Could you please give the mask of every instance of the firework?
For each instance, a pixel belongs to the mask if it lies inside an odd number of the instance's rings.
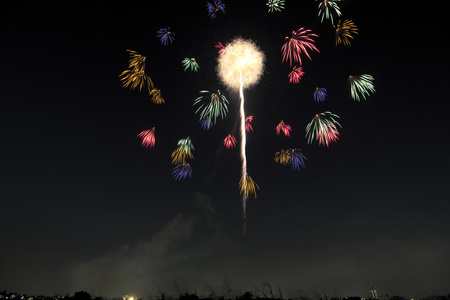
[[[341,127],[335,118],[339,118],[340,117],[327,111],[316,115],[312,120],[306,127],[306,135],[309,145],[315,140],[319,141],[319,145],[323,144],[328,147],[330,142],[333,142],[339,140],[339,133],[336,126]]]
[[[177,165],[173,168],[173,172],[172,174],[175,180],[180,180],[185,178],[189,176],[190,177],[192,177],[192,170],[189,163],[182,163]]]
[[[167,46],[168,44],[173,42],[175,34],[174,33],[170,31],[170,27],[168,28],[164,28],[157,31],[157,37],[159,37],[162,45]]]
[[[307,159],[301,151],[301,149],[289,149],[287,152],[289,153],[290,159],[290,163],[294,171],[297,171],[301,168],[299,167],[305,168],[305,160],[307,160]]]
[[[285,165],[290,162],[290,157],[289,152],[285,150],[282,150],[277,152],[276,151],[274,159],[276,163],[282,164]]]
[[[182,139],[178,141],[177,145],[178,145],[177,149],[173,152],[171,156],[172,158],[172,164],[185,164],[187,158],[193,159],[194,158],[191,151],[195,150],[194,149],[192,142],[188,136],[186,139]]]
[[[318,139],[319,143],[319,145],[323,144],[327,146],[328,147],[329,142],[335,142],[339,140],[339,133],[335,125],[331,124],[328,124],[323,130],[319,131],[317,139]]]
[[[217,73],[222,82],[231,89],[238,91],[242,84],[242,88],[245,89],[257,84],[264,70],[264,65],[265,57],[263,53],[252,41],[241,39],[243,38],[237,38],[226,46],[224,49],[223,55],[220,55],[218,59]]]
[[[318,15],[321,19],[322,23],[325,17],[325,19],[330,19],[332,24],[334,24],[333,16],[332,12],[336,13],[338,17],[342,15],[338,6],[335,2],[340,1],[338,0],[333,0],[335,1],[329,0],[322,0],[318,7],[319,11]]]
[[[209,117],[205,117],[207,118],[200,120],[200,124],[201,128],[204,128],[202,129],[208,130],[212,127],[213,123]]]
[[[276,163],[280,163],[281,164],[286,165],[290,163],[294,171],[298,171],[301,167],[305,168],[305,162],[306,158],[301,151],[301,149],[293,149],[291,148],[287,150],[282,150],[275,153],[275,155],[274,159]]]
[[[349,45],[351,44],[349,40],[350,38],[353,39],[353,35],[358,34],[358,29],[354,22],[351,20],[346,20],[342,22],[342,20],[339,20],[338,24],[334,25],[335,31],[336,45],[341,44],[345,46]]]
[[[281,11],[283,8],[284,10],[285,0],[268,0],[266,4],[269,8],[268,12]]]
[[[145,65],[146,57],[139,54],[135,51],[127,49],[126,51],[129,52],[130,57],[129,62],[129,68],[134,71],[138,72],[145,69]]]
[[[229,149],[231,148],[235,148],[236,146],[237,141],[235,137],[229,134],[224,140],[224,146]]]
[[[215,47],[219,49],[218,54],[221,55],[225,52],[225,48],[221,42],[218,42],[218,43]]]
[[[209,17],[212,19],[216,18],[217,14],[220,12],[225,13],[225,5],[219,0],[214,0],[214,4],[209,3],[209,2],[206,4],[208,12]]]
[[[153,83],[150,78],[145,72],[145,65],[146,57],[141,55],[136,52],[132,50],[127,50],[130,56],[129,63],[129,69],[122,72],[119,76],[121,79],[124,88],[129,86],[132,91],[138,87],[140,92],[145,84],[149,90],[153,88]]]
[[[222,82],[230,88],[235,90],[239,90],[240,99],[241,135],[241,161],[242,161],[240,189],[243,196],[242,202],[244,223],[244,234],[246,231],[246,204],[249,193],[255,193],[255,184],[247,174],[247,162],[245,149],[246,147],[246,120],[244,106],[245,101],[243,92],[244,88],[248,88],[256,84],[259,80],[264,69],[264,64],[265,56],[252,41],[237,38],[227,45],[223,54],[219,56],[217,72]]]
[[[153,127],[153,128],[149,130],[145,130],[139,133],[138,138],[139,136],[142,140],[142,146],[145,148],[149,148],[147,147],[153,148],[155,144],[155,127]]]
[[[327,90],[324,88],[322,88],[316,87],[314,94],[314,100],[318,102],[323,102],[325,99],[327,95]]]
[[[200,67],[199,66],[195,59],[196,58],[185,58],[182,62],[183,66],[185,67],[184,71],[185,71],[189,68],[193,71],[197,72]]]
[[[190,152],[194,150],[194,147],[191,139],[190,138],[190,137],[185,138],[187,139],[180,139],[177,144],[180,147],[182,147],[182,150],[185,152]]]
[[[137,71],[131,70],[125,70],[118,76],[123,78],[121,78],[121,80],[124,88],[129,86],[132,91],[138,87],[140,92],[145,84],[149,90],[153,88],[153,83],[150,78],[144,71],[144,70]]]
[[[348,80],[349,80],[350,85],[351,89],[351,97],[356,101],[360,101],[360,97],[361,97],[365,100],[367,95],[368,97],[370,93],[371,92],[375,92],[375,89],[373,83],[374,78],[371,75],[365,74],[361,75],[350,75]]]
[[[281,121],[276,128],[277,135],[278,135],[282,132],[283,132],[285,136],[289,137],[290,135],[291,127],[292,126],[286,125],[282,119]]]
[[[248,132],[253,131],[252,122],[254,117],[252,116],[248,116],[245,120],[245,131]]]
[[[319,36],[310,32],[312,30],[301,28],[299,30],[293,31],[290,37],[285,37],[286,43],[283,45],[281,50],[283,55],[282,62],[289,61],[292,67],[292,61],[297,62],[302,66],[301,55],[303,53],[311,60],[308,50],[320,52],[314,45],[315,41],[312,39]]]
[[[292,70],[289,74],[289,82],[292,83],[297,84],[299,83],[301,79],[304,74],[303,70],[302,72],[302,67],[298,67],[294,66]]]
[[[247,173],[244,173],[246,174],[242,177],[241,178],[239,183],[240,193],[245,195],[246,198],[248,198],[249,194],[254,194],[254,195],[256,199],[256,189],[259,189],[259,187]]]
[[[222,119],[226,116],[228,112],[228,108],[227,106],[229,103],[225,96],[218,90],[217,92],[213,93],[206,90],[202,90],[199,94],[203,94],[195,100],[193,106],[199,105],[195,113],[198,113],[200,110],[200,119],[204,119],[209,117],[214,119],[214,123],[216,122],[216,118],[220,116]]]
[[[151,101],[157,104],[163,104],[165,103],[161,93],[161,90],[159,89],[154,88],[150,91]]]

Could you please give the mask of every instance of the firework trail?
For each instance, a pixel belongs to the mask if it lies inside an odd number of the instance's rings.
[[[241,174],[243,190],[243,209],[244,221],[246,221],[246,203],[248,195],[247,184],[247,169],[246,150],[245,152],[246,145],[246,141],[245,118],[246,120],[245,114],[244,103],[245,101],[243,91],[243,87],[242,74],[240,71],[240,86],[239,90],[240,100],[240,112],[241,122],[240,126],[241,134],[241,157],[242,163]],[[246,224],[244,222],[244,232],[246,228]]]

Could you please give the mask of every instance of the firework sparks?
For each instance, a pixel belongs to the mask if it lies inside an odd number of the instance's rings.
[[[281,11],[283,8],[284,10],[285,0],[268,0],[268,2],[266,4],[269,8],[268,12]]]
[[[209,3],[209,2],[205,5],[207,5],[208,14],[211,19],[215,19],[218,13],[220,12],[225,13],[225,4],[224,4],[219,0],[214,0],[214,4]]]
[[[230,134],[224,139],[224,146],[229,149],[231,148],[235,148],[236,146],[237,141],[235,137]]]
[[[327,112],[316,114],[312,121],[307,125],[306,130],[306,135],[309,145],[315,140],[319,141],[319,145],[323,144],[328,147],[330,142],[334,142],[338,140],[339,133],[336,126],[341,127],[335,118],[340,118],[338,116],[327,111]]]
[[[172,174],[175,180],[180,180],[185,178],[189,176],[190,177],[192,177],[192,168],[191,168],[189,163],[181,163],[183,164],[179,164],[173,168],[173,172]]]
[[[192,142],[188,136],[186,139],[182,139],[178,141],[178,145],[177,149],[173,152],[171,156],[172,158],[172,164],[185,164],[187,158],[191,159],[195,158],[194,157],[191,151],[195,150],[194,149]]]
[[[200,120],[200,125],[202,129],[208,130],[212,127],[213,123],[209,117],[206,117],[206,119]]]
[[[248,116],[245,120],[245,131],[248,132],[253,131],[252,122],[254,117],[252,116]]]
[[[139,136],[142,140],[142,146],[145,148],[153,148],[155,144],[155,127],[153,127],[153,128],[149,130],[145,130],[139,133],[138,138]]]
[[[129,69],[122,72],[119,76],[121,79],[124,88],[129,86],[132,91],[138,87],[140,92],[145,84],[150,92],[153,87],[153,83],[150,78],[145,72],[145,67],[146,57],[141,55],[136,52],[132,50],[127,50],[130,56],[129,63]]]
[[[163,104],[165,103],[161,93],[161,90],[156,88],[154,88],[150,91],[151,101],[154,102],[156,104]]]
[[[338,17],[342,15],[338,6],[335,2],[340,0],[331,1],[333,0],[322,0],[318,7],[319,11],[318,15],[321,19],[321,23],[323,22],[324,18],[326,19],[330,19],[332,24],[334,24],[333,16],[332,12],[336,13]]]
[[[302,72],[302,67],[298,67],[294,66],[292,70],[289,74],[289,82],[292,83],[297,84],[299,83],[301,79],[304,74],[303,70]]]
[[[285,124],[283,120],[281,120],[281,121],[276,128],[277,135],[279,135],[282,131],[285,136],[290,137],[291,126]]]
[[[215,48],[218,48],[219,49],[218,54],[221,55],[225,52],[225,48],[221,42],[217,42],[219,43],[216,45],[215,44]]]
[[[353,35],[358,34],[358,29],[354,22],[351,20],[346,20],[342,22],[342,20],[339,20],[338,24],[334,25],[335,30],[336,44],[336,45],[341,44],[345,46],[349,45],[351,44],[349,38],[354,39]]]
[[[361,97],[365,100],[367,95],[368,96],[369,96],[371,92],[375,92],[375,88],[373,84],[374,79],[373,76],[366,74],[362,74],[364,75],[350,75],[348,80],[349,80],[350,85],[351,89],[351,97],[356,101],[360,101],[360,97]]]
[[[293,148],[286,150],[282,150],[275,153],[275,157],[274,158],[275,162],[281,164],[286,165],[289,163],[291,164],[294,171],[298,171],[301,167],[305,168],[305,162],[306,158],[301,151],[301,149],[291,149]]]
[[[216,122],[216,118],[220,116],[223,119],[226,115],[228,111],[228,107],[227,106],[229,103],[225,96],[218,90],[218,91],[214,93],[206,90],[202,90],[199,94],[203,94],[195,100],[193,106],[198,105],[199,106],[195,113],[198,113],[200,110],[200,119],[204,119],[210,117],[214,119],[214,123]]]
[[[159,37],[162,45],[166,46],[174,41],[174,33],[170,31],[170,27],[168,28],[164,28],[157,31],[157,37]]]
[[[185,67],[184,71],[185,71],[189,68],[193,71],[197,72],[200,67],[199,66],[195,59],[196,58],[186,58],[182,61],[183,67]]]
[[[327,95],[327,90],[324,88],[322,88],[316,87],[314,94],[314,100],[318,102],[323,102],[325,99]]]
[[[303,53],[311,60],[308,50],[316,51],[319,52],[319,51],[314,44],[315,42],[313,38],[318,37],[318,35],[311,33],[311,30],[302,28],[301,27],[298,31],[292,31],[291,37],[285,36],[286,43],[282,47],[282,62],[289,61],[292,67],[292,61],[297,62],[302,66],[301,55]]]

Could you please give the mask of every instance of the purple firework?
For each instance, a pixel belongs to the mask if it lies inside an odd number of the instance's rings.
[[[304,168],[305,168],[305,160],[307,160],[307,158],[305,157],[301,151],[301,149],[289,149],[288,151],[290,158],[290,162],[294,171],[298,171],[300,168],[300,166]]]
[[[219,12],[221,12],[225,13],[225,5],[219,0],[214,0],[214,5],[208,2],[206,5],[207,5],[207,7],[208,13],[211,19],[214,19]]]
[[[162,45],[167,46],[168,44],[173,42],[174,38],[174,33],[170,31],[170,27],[168,28],[164,28],[157,31],[157,37],[159,37]]]
[[[205,117],[207,118],[205,119],[200,120],[200,125],[203,129],[207,130],[211,128],[213,124],[213,123],[209,117]]]
[[[322,88],[316,87],[314,94],[314,100],[318,102],[323,102],[325,99],[327,95],[326,92],[328,91],[324,88]]]
[[[173,168],[173,173],[172,173],[175,180],[179,180],[184,179],[189,176],[190,178],[192,175],[192,170],[188,162],[183,164],[179,164]]]

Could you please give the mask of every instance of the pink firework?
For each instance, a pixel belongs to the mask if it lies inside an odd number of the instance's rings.
[[[335,142],[339,140],[339,133],[335,125],[331,124],[327,124],[327,125],[323,127],[319,130],[317,138],[318,138],[319,144],[320,145],[322,144],[327,146],[328,148],[330,142]]]
[[[285,37],[286,43],[283,45],[281,50],[283,55],[282,62],[289,61],[292,67],[292,61],[298,62],[302,66],[301,58],[300,54],[304,53],[311,61],[311,58],[308,52],[310,50],[320,52],[314,45],[315,42],[313,38],[319,36],[310,32],[312,30],[302,28],[296,31],[292,31],[291,37]]]
[[[297,84],[299,83],[301,79],[304,74],[303,70],[302,72],[302,67],[298,67],[294,66],[292,70],[289,74],[289,82],[292,83]]]
[[[218,43],[215,47],[219,49],[218,54],[220,54],[220,55],[224,54],[225,50],[225,48],[221,42],[218,42]]]
[[[235,148],[236,146],[237,141],[235,137],[229,134],[224,140],[224,146],[229,149],[231,148]]]
[[[145,148],[149,148],[147,147],[153,148],[155,144],[155,127],[153,127],[153,128],[149,130],[145,130],[141,132],[138,136],[139,137],[142,139],[142,146]]]
[[[288,137],[290,137],[291,126],[288,125],[284,123],[283,119],[276,128],[277,134],[278,135],[281,133],[279,132],[283,132],[284,135]]]
[[[246,132],[248,132],[253,131],[252,124],[251,124],[253,120],[253,116],[248,116],[245,120],[245,128]]]

